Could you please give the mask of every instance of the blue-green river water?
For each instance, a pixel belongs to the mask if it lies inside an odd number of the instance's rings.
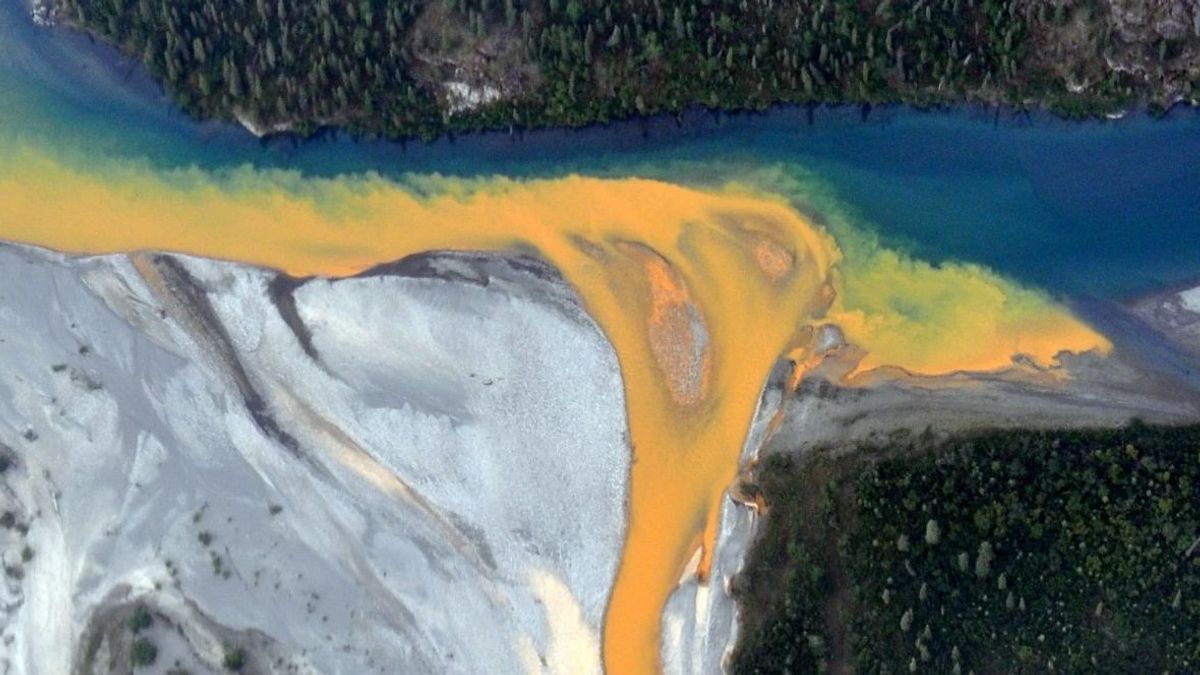
[[[666,119],[581,130],[477,135],[430,143],[395,143],[330,134],[309,142],[278,140],[264,143],[232,124],[198,123],[177,111],[140,69],[84,36],[63,29],[35,27],[20,0],[0,0],[0,123],[5,133],[37,137],[40,143],[84,147],[92,154],[135,158],[163,167],[196,166],[213,169],[247,164],[289,168],[315,175],[373,171],[388,175],[431,171],[455,175],[660,174],[672,166],[699,166],[723,179],[736,179],[739,171],[777,166],[812,177],[856,224],[875,231],[885,243],[933,262],[948,260],[978,262],[1030,284],[1064,295],[1118,298],[1182,283],[1200,276],[1200,113],[1180,109],[1160,121],[1139,113],[1117,122],[1065,122],[1045,116],[983,110],[920,111],[903,108],[876,109],[864,118],[859,109],[780,109],[767,114],[715,117],[702,111],[686,115],[681,123]]]

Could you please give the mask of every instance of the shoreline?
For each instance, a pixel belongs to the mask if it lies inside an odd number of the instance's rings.
[[[1200,110],[1177,105],[1160,118],[1134,113],[1120,120],[1068,121],[1045,112],[973,107],[920,109],[905,105],[874,107],[864,119],[860,108],[777,106],[765,112],[718,114],[692,108],[679,118],[665,116],[573,129],[464,134],[426,143],[391,142],[327,128],[306,139],[294,134],[257,138],[235,122],[199,122],[179,111],[138,65],[105,45],[62,27],[45,29],[34,26],[17,1],[0,5],[0,34],[7,38],[4,49],[22,67],[6,72],[0,62],[0,78],[21,96],[27,88],[37,101],[63,102],[45,109],[44,133],[63,147],[97,142],[112,148],[107,157],[150,164],[161,169],[230,171],[249,166],[324,178],[347,174],[378,175],[397,182],[418,173],[457,176],[505,175],[522,180],[563,175],[671,177],[654,170],[655,163],[686,168],[734,159],[719,181],[740,181],[737,168],[748,157],[771,170],[794,167],[820,178],[805,199],[825,199],[826,190],[859,222],[888,242],[931,262],[972,261],[1052,293],[1070,295],[1080,291],[1080,261],[1068,251],[1065,274],[1020,262],[1035,252],[1020,244],[1024,222],[1040,225],[1061,244],[1066,220],[1089,219],[1112,231],[1135,212],[1168,225],[1162,231],[1180,231],[1200,216],[1200,210],[1170,195],[1149,194],[1150,185],[1200,185],[1200,174],[1180,164],[1145,170],[1179,151],[1200,150]],[[942,181],[942,175],[1016,178],[1003,188],[1026,190],[1033,180],[1033,196],[1010,207],[1013,256],[997,245],[981,246],[966,237],[945,237],[922,225],[907,207],[915,186],[919,206],[950,231],[972,226],[1000,210],[979,204],[999,196],[982,182]],[[1180,280],[1180,263],[1160,267],[1136,252],[1120,265],[1137,273],[1114,270],[1099,293],[1103,297],[1155,289]],[[945,182],[980,188],[973,204],[951,205]],[[1086,200],[1099,183],[1105,208],[1090,217]],[[1063,171],[1077,166],[1095,174],[1089,187]],[[1164,245],[1164,236],[1152,230],[1143,250]],[[1131,199],[1109,198],[1131,183],[1136,187]],[[936,180],[911,184],[912,174]],[[980,233],[979,239],[999,240],[1000,236]],[[712,178],[704,168],[695,180]]]
[[[690,578],[675,587],[662,617],[664,627],[673,621],[681,640],[670,654],[679,658],[691,658],[698,653],[707,663],[724,661],[737,641],[741,624],[738,609],[729,592],[729,584],[745,561],[744,554],[761,533],[761,521],[749,505],[738,502],[731,497],[737,484],[736,480],[727,487],[722,506],[720,534],[716,549],[719,562],[714,568],[714,573],[703,585]],[[777,366],[760,391],[753,418],[739,460],[739,479],[761,459],[778,452],[782,444],[795,441],[808,433],[813,415],[805,410],[813,400],[806,391],[797,396],[786,396],[780,388],[787,375]],[[952,401],[961,400],[963,378],[967,385],[978,384],[976,400],[986,400],[990,394],[1036,401],[1046,396],[1035,383],[1004,379],[992,373],[963,375],[955,374],[928,379],[950,382],[955,389],[942,389]],[[843,390],[840,408],[862,406],[857,401],[878,401],[889,397],[912,401],[938,389],[929,383],[899,378],[861,389],[854,387]],[[63,254],[39,247],[5,244],[1,248],[36,250],[38,255],[62,260],[58,264],[68,266],[94,258],[111,257]],[[784,426],[767,443],[758,442],[777,415],[784,418]],[[1074,357],[1102,370],[1113,364],[1108,357]],[[816,415],[830,418],[821,424],[831,428],[838,426],[841,415]],[[700,624],[700,617],[717,617],[729,624]],[[1110,422],[1099,419],[1082,422],[1081,427],[1105,426]],[[719,644],[712,639],[721,630],[729,630],[727,641]],[[1011,426],[1034,428],[1054,423],[1038,421],[1030,425],[1016,424]],[[847,444],[862,440],[852,434],[841,438]],[[975,423],[966,428],[989,428],[988,424]],[[1109,410],[1108,403],[1101,401],[1098,409]],[[821,401],[838,401],[837,397],[817,398]],[[1077,397],[1077,392],[1054,397]],[[463,279],[452,277],[448,281],[463,283]],[[507,262],[506,256],[495,256],[499,260]],[[682,612],[694,606],[694,613]],[[704,645],[698,652],[696,644]]]
[[[48,25],[33,25],[30,30],[74,53],[78,60],[99,67],[115,79],[140,83],[126,92],[143,104],[166,107],[194,127],[220,127],[245,133],[265,146],[303,146],[337,142],[423,148],[478,143],[491,145],[498,140],[517,145],[534,144],[557,137],[568,144],[578,136],[609,135],[642,142],[642,147],[653,147],[653,142],[670,142],[719,133],[726,127],[790,121],[786,128],[795,130],[885,126],[899,115],[962,117],[972,120],[990,120],[995,128],[1087,128],[1129,124],[1147,120],[1170,120],[1185,116],[1200,120],[1200,108],[1181,97],[1161,111],[1143,103],[1112,113],[1076,118],[1055,113],[1038,101],[1019,106],[1001,102],[987,103],[969,97],[954,103],[938,103],[926,106],[900,101],[877,103],[833,102],[775,102],[763,108],[713,108],[695,103],[678,112],[661,112],[577,125],[510,126],[506,129],[445,130],[433,139],[389,138],[336,125],[314,124],[311,132],[296,131],[305,125],[294,121],[265,126],[236,111],[229,117],[197,117],[180,109],[169,91],[139,61],[86,28],[58,20]],[[37,0],[15,0],[24,18],[31,23]]]
[[[619,106],[564,113],[543,101],[544,93],[523,92],[492,107],[462,115],[419,80],[417,87],[427,103],[430,96],[439,101],[428,110],[411,98],[406,105],[392,108],[407,114],[442,116],[441,122],[418,119],[389,123],[371,112],[369,92],[363,101],[351,97],[338,115],[305,108],[305,104],[279,105],[273,113],[260,111],[263,121],[247,111],[246,98],[235,92],[232,97],[214,96],[174,77],[154,79],[158,87],[188,108],[206,110],[199,122],[239,123],[256,136],[287,138],[298,142],[333,130],[360,139],[384,138],[397,142],[429,142],[466,136],[502,134],[512,137],[544,131],[581,130],[627,123],[637,125],[660,119],[680,120],[696,112],[716,116],[768,115],[785,107],[811,110],[846,108],[860,112],[864,119],[876,108],[906,108],[916,110],[940,111],[976,108],[1012,117],[1034,114],[1066,121],[1114,121],[1138,115],[1165,116],[1179,106],[1194,107],[1200,104],[1189,86],[1180,87],[1175,78],[1181,75],[1160,49],[1159,61],[1134,67],[1104,58],[1108,80],[1043,79],[1048,74],[1038,70],[1038,54],[1030,54],[1030,72],[1018,77],[1015,72],[1003,82],[990,80],[994,66],[975,66],[976,73],[964,79],[961,71],[948,89],[945,74],[934,89],[929,82],[907,81],[903,75],[905,64],[898,60],[901,77],[874,88],[842,86],[840,70],[831,89],[811,62],[807,65],[822,83],[815,93],[809,81],[803,94],[793,82],[790,88],[777,83],[765,91],[761,82],[758,96],[734,97],[724,102],[714,92],[711,105],[703,95],[673,96],[644,107],[639,96],[636,110],[622,98]],[[105,38],[105,22],[82,14],[62,21],[73,32],[84,33],[142,67],[142,49],[137,40],[130,42],[114,28]],[[1163,69],[1163,81],[1146,78],[1119,86],[1109,81],[1155,69]],[[72,11],[68,0],[32,0],[35,4],[46,2],[65,16]],[[1052,30],[1044,11],[1038,19],[1027,8],[1022,19]],[[338,125],[339,121],[361,120],[364,131]],[[1092,28],[1109,31],[1114,27],[1101,21]],[[889,29],[887,49],[891,57],[893,32]],[[408,73],[407,61],[392,69]],[[785,68],[778,72],[793,80],[795,74]],[[612,104],[612,92],[597,99]],[[974,53],[962,63],[965,69]],[[129,17],[109,16],[110,21]],[[261,105],[251,100],[250,109]],[[510,105],[514,115],[505,114]]]
[[[1020,415],[1033,419],[1035,414],[1050,415],[1045,409],[1056,405],[1056,414],[1066,415],[1080,409],[1095,413],[1095,419],[1137,409],[1138,401],[1162,395],[1159,389],[1149,393],[1142,389],[1151,385],[1136,378],[1115,382],[1117,387],[1129,387],[1115,390],[1119,395],[1112,399],[1104,398],[1108,392],[1102,388],[1111,383],[1109,379],[1125,372],[1113,369],[1131,365],[1123,361],[1101,359],[1096,356],[1070,357],[1073,364],[1082,364],[1082,372],[1101,371],[1098,380],[1083,380],[1065,396],[1048,386],[1016,377],[1008,377],[1008,372],[963,375],[959,374],[942,377],[935,381],[906,378],[891,379],[884,373],[877,382],[868,383],[868,390],[874,392],[876,385],[887,394],[898,396],[902,404],[908,404],[912,419],[923,420],[937,419],[936,414],[945,415],[947,411],[936,407],[939,401],[956,401],[965,388],[980,384],[979,388],[970,390],[982,394],[971,398],[968,404],[963,404],[963,410],[970,405],[976,406],[973,414],[1009,423],[1016,417],[1018,422],[1029,421]],[[754,120],[769,119],[761,127],[787,133],[796,131],[787,125],[791,119],[803,119],[810,129],[818,124],[827,124],[822,129],[858,128],[863,127],[884,129],[895,119],[913,115],[929,115],[947,119],[966,117],[972,120],[974,114],[970,109],[950,108],[937,108],[926,110],[903,105],[860,109],[856,111],[856,106],[802,107],[783,105],[763,113],[747,112],[727,115],[696,110],[687,121],[681,117],[677,122],[671,115],[613,123],[602,126],[586,127],[579,130],[558,129],[530,132],[530,140],[526,145],[524,134],[509,139],[509,143],[520,144],[525,151],[532,150],[542,143],[569,145],[576,133],[599,140],[607,135],[617,136],[633,142],[632,149],[651,153],[656,147],[669,148],[672,143],[681,143],[691,138],[734,134],[738,129],[753,128],[759,125]],[[1021,111],[1013,114],[1011,123],[1016,128],[1051,128],[1058,124],[1074,126],[1087,123],[1057,118],[1045,111]],[[791,440],[802,439],[811,430],[807,425],[809,415],[804,408],[794,405],[789,412],[780,412],[783,426],[776,438],[794,432]],[[321,142],[319,138],[307,138],[290,133],[258,140],[258,145],[267,148],[280,144],[290,144],[294,147],[309,148]],[[397,144],[390,141],[371,140],[342,131],[330,130],[329,135],[334,142],[355,146],[359,144],[390,148]],[[772,391],[770,379],[758,393],[751,425],[747,436],[743,439],[743,458],[757,428],[759,412],[763,410],[763,399]],[[244,131],[232,129],[235,125],[228,123],[198,122],[188,117],[184,129],[200,129],[217,127],[225,134],[239,133],[239,139],[244,140]],[[839,422],[830,415],[817,413],[818,418],[828,418],[823,423],[844,440],[852,430],[853,420],[835,429]],[[484,148],[489,140],[495,140],[496,132],[487,132],[468,136],[469,143]],[[991,112],[994,126],[1000,126],[1001,111],[984,107],[977,112],[984,121]],[[437,152],[456,142],[454,135],[425,145]],[[726,534],[724,518],[726,509],[732,514],[736,510],[727,499],[723,499],[719,532],[722,536]],[[897,421],[905,411],[901,410],[900,414],[880,414],[883,424],[898,427]],[[1196,413],[1196,406],[1191,404],[1194,398],[1178,402],[1178,407],[1183,407],[1185,403],[1191,406],[1187,413],[1194,417]],[[701,613],[697,610],[696,621],[702,628],[711,626],[707,618],[700,620]],[[604,332],[604,338],[615,351],[615,340],[611,334]],[[167,98],[159,96],[153,107],[165,100],[169,110],[174,110]],[[851,410],[849,417],[870,415],[860,410]],[[727,116],[731,129],[728,133],[721,130]],[[1126,123],[1096,120],[1099,125],[1114,125]],[[275,211],[266,219],[279,221],[279,212]],[[745,530],[739,530],[736,534],[731,528],[729,536],[744,536]],[[131,79],[143,81],[146,75],[142,72]],[[162,221],[161,212],[154,212],[152,219]],[[628,424],[632,416],[627,405],[625,419]],[[668,598],[674,597],[681,587],[677,585]],[[704,593],[705,601],[711,601],[709,589]],[[140,95],[128,88],[125,92],[132,96]],[[736,634],[736,613],[731,633]],[[630,520],[628,513],[631,508],[627,502],[626,523]],[[139,100],[143,106],[149,102],[149,97]],[[786,402],[781,404],[781,411],[789,410]],[[1199,112],[1194,107],[1189,109],[1194,117]],[[600,320],[589,313],[595,323],[600,326]],[[873,396],[872,403],[877,404],[881,398]],[[640,138],[630,131],[641,130]],[[1131,340],[1136,348],[1138,344],[1135,335]],[[739,511],[736,515],[745,519],[746,514]],[[179,118],[184,117],[176,111],[171,114]],[[821,122],[816,120],[817,112],[821,112]],[[763,319],[765,314],[760,313],[753,316]],[[1094,422],[1093,417],[1087,417],[1088,424]],[[650,140],[651,129],[657,136]],[[1021,365],[1015,365],[1014,370],[1021,370]],[[723,494],[727,498],[730,487]],[[1000,270],[1002,276],[1011,276]],[[1044,119],[1057,122],[1040,122]],[[87,91],[80,95],[86,98]],[[114,61],[114,67],[121,62]],[[1193,382],[1192,389],[1198,389]],[[717,553],[723,553],[718,546]],[[629,148],[621,148],[620,153]],[[490,381],[484,386],[492,386]],[[225,140],[218,136],[217,141]],[[372,233],[378,235],[379,229]],[[1134,354],[1141,353],[1134,349]],[[1174,366],[1173,362],[1165,365]]]
[[[417,145],[428,147],[481,140],[507,139],[516,144],[537,141],[539,136],[564,136],[637,131],[644,141],[685,140],[694,136],[721,133],[722,127],[804,115],[804,120],[793,126],[793,130],[886,126],[898,113],[933,117],[962,116],[969,119],[992,120],[994,127],[1045,129],[1066,127],[1110,126],[1145,120],[1160,121],[1187,114],[1200,120],[1200,107],[1179,100],[1160,115],[1144,106],[1128,109],[1118,114],[1077,119],[1057,115],[1044,107],[1018,108],[1004,104],[986,105],[975,102],[964,102],[958,105],[920,106],[902,102],[881,104],[837,103],[777,103],[765,109],[714,109],[698,104],[677,113],[659,113],[576,126],[549,126],[517,127],[512,130],[489,129],[445,132],[430,141],[413,137],[394,139],[350,130],[344,127],[320,125],[308,135],[294,130],[297,122],[283,123],[289,128],[277,131],[264,130],[251,121],[238,118],[236,123],[218,118],[190,118],[196,122],[229,124],[243,128],[265,144],[281,143],[289,145],[324,142],[330,139],[355,143],[384,143],[402,146]]]

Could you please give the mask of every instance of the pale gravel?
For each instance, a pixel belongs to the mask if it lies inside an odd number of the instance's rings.
[[[322,363],[308,358],[265,294],[270,272],[224,263],[188,259],[271,416],[300,443],[295,455],[258,428],[214,349],[184,321],[176,300],[149,289],[122,256],[74,260],[30,249],[0,247],[0,369],[0,433],[28,466],[8,478],[35,517],[28,542],[37,551],[1,629],[11,641],[0,660],[13,673],[68,674],[74,649],[91,615],[121,587],[173,607],[192,599],[201,613],[233,631],[261,630],[294,662],[323,673],[414,672],[524,672],[531,661],[546,672],[597,671],[603,610],[620,555],[629,454],[619,373],[610,345],[559,284],[513,272],[486,287],[428,279],[382,277],[311,283],[297,291],[298,312],[310,323]],[[231,577],[214,576],[209,553],[196,537],[209,530]],[[73,368],[103,385],[91,391],[70,377]],[[40,436],[32,443],[19,436],[29,426]],[[167,559],[179,569],[177,585],[166,570]],[[267,514],[270,503],[284,507],[276,517]]]

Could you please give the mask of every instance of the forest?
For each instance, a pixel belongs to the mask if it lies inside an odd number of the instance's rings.
[[[853,672],[864,673],[1192,673],[1200,669],[1200,446],[1200,427],[1159,427],[1135,423],[1122,429],[1078,431],[988,431],[943,440],[911,439],[889,447],[864,447],[842,456],[772,457],[759,469],[751,490],[768,504],[766,526],[734,588],[748,622],[732,668],[737,674]]]
[[[934,106],[966,102],[1047,107],[1067,116],[1105,115],[1159,94],[1170,83],[1174,97],[1190,94],[1196,38],[1147,35],[1149,53],[1178,66],[1182,75],[1157,77],[1145,68],[1109,67],[1104,41],[1089,34],[1108,31],[1105,3],[1096,1],[958,0],[323,0],[296,3],[280,0],[54,0],[57,20],[85,29],[141,60],[186,110],[205,118],[239,119],[267,131],[311,132],[326,125],[395,138],[431,138],[454,131],[584,125],[699,106],[722,111],[759,110],[775,104],[843,103],[867,106],[895,102]]]

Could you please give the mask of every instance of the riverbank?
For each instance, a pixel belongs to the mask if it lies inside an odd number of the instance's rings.
[[[267,270],[202,260],[163,264],[161,256],[135,256],[135,271],[91,269],[81,290],[70,263],[48,265],[79,306],[119,305],[146,336],[114,331],[103,373],[134,403],[129,420],[98,393],[82,402],[104,407],[99,424],[154,425],[147,433],[190,438],[187,397],[231,401],[206,488],[242,523],[243,503],[213,464],[229,463],[262,500],[288,497],[279,527],[313,553],[324,598],[368,587],[389,599],[388,611],[365,618],[334,606],[328,616],[413,659],[412,669],[447,663],[446,641],[464,671],[544,660],[573,673],[598,665],[603,611],[622,618],[636,656],[651,661],[656,628],[684,663],[714,663],[735,624],[721,591],[740,561],[748,517],[725,497],[747,434],[761,431],[759,387],[782,351],[824,345],[803,328],[808,319],[857,319],[861,349],[889,348],[897,367],[826,399],[806,395],[792,406],[859,398],[862,408],[789,408],[774,442],[851,438],[871,425],[996,419],[1027,425],[1047,418],[1187,413],[1188,393],[1146,394],[1139,381],[1092,379],[1093,371],[1129,375],[1120,339],[1112,362],[1103,359],[1107,323],[1073,319],[1060,300],[1089,293],[1103,298],[1196,274],[1199,167],[1177,159],[1200,151],[1196,111],[1179,111],[1163,124],[1142,119],[1071,124],[1037,114],[1000,123],[992,112],[927,113],[905,108],[786,108],[762,115],[686,117],[525,136],[481,135],[406,145],[333,133],[310,141],[257,139],[232,124],[198,122],[180,113],[139,70],[112,68],[129,61],[73,32],[13,22],[0,10],[0,140],[0,229],[13,238],[82,253],[168,248],[336,278],[311,280],[291,310],[266,305],[277,289]],[[340,278],[408,254],[447,248],[539,255],[566,274],[596,322],[583,335],[485,284],[458,259],[451,267],[463,287],[441,293],[430,279]],[[588,536],[564,486],[577,468],[546,469],[539,453],[607,437],[603,466],[583,470],[617,499],[633,473],[638,493],[623,503],[641,524],[635,573],[654,573],[618,611],[609,583],[589,575],[616,565],[623,506],[604,508],[605,537]],[[70,311],[41,318],[22,305],[33,338],[16,345],[13,360],[29,370],[21,415],[38,419],[61,386],[88,388],[91,362],[48,350],[73,338]],[[270,611],[251,617],[223,583],[246,565],[221,529],[215,548],[193,531],[177,542],[201,591],[213,584],[228,621],[272,627]],[[466,570],[459,619],[423,604],[423,561],[447,559]],[[569,359],[528,365],[541,390],[508,373],[562,341],[538,328],[557,328],[603,351],[583,376]],[[289,645],[321,642],[324,621],[302,594],[287,592]],[[159,425],[127,353],[150,353],[171,367],[146,376],[173,397]],[[502,494],[481,505],[471,488],[491,481],[438,462],[477,450],[477,463],[504,473]],[[546,402],[581,395],[576,376],[595,386],[606,416]],[[412,610],[438,616],[448,640],[429,640],[404,620]],[[35,570],[39,595],[61,603],[70,584]],[[316,507],[300,498],[327,471],[349,482],[326,489]],[[163,470],[211,459],[204,447],[182,446]],[[536,479],[534,515],[503,500]],[[529,566],[529,574],[477,574],[490,558]],[[354,541],[350,562],[327,550],[330,529]],[[512,619],[487,612],[494,598],[530,609]],[[112,559],[110,585],[145,561]],[[232,528],[238,546],[261,554],[254,532]],[[530,397],[512,418],[499,391]],[[396,515],[387,506],[415,492],[414,512]],[[39,427],[47,446],[74,448],[78,436],[52,438]],[[985,370],[936,379],[910,373],[939,370]],[[480,648],[472,639],[490,620],[501,624]],[[182,525],[203,504],[204,494],[190,494]],[[119,459],[133,452],[113,442],[97,453]],[[362,341],[364,335],[391,335],[393,350]],[[534,451],[515,447],[534,435],[548,441]],[[397,439],[396,429],[422,429],[431,435]],[[561,535],[584,548],[559,555]],[[296,330],[306,316],[325,333]],[[163,454],[147,439],[147,466]],[[444,340],[422,343],[434,322]],[[142,487],[120,483],[139,505]],[[401,558],[417,572],[384,566]],[[88,473],[71,476],[84,495]],[[173,476],[158,495],[178,493]],[[1087,359],[1057,353],[1094,349]],[[238,462],[271,477],[268,486]],[[1186,362],[1153,358],[1168,370]],[[49,296],[33,287],[19,297]]]
[[[1190,235],[1200,207],[1189,195],[1189,186],[1200,186],[1200,168],[1175,158],[1200,152],[1200,113],[1176,106],[1162,121],[1137,114],[1118,121],[1066,122],[1044,113],[1016,113],[978,108],[927,112],[905,107],[876,107],[864,118],[859,108],[778,108],[762,114],[714,116],[700,111],[685,113],[680,124],[668,116],[575,131],[546,131],[511,137],[506,133],[460,136],[431,143],[400,144],[331,131],[305,143],[284,138],[261,142],[234,124],[200,123],[179,112],[140,68],[111,49],[64,28],[35,27],[17,2],[0,4],[0,30],[5,36],[0,69],[8,131],[75,157],[71,147],[102,147],[108,157],[129,159],[163,169],[230,171],[248,165],[324,177],[369,172],[399,179],[417,172],[469,176],[500,174],[519,178],[560,176],[566,173],[607,176],[637,175],[710,184],[753,179],[802,184],[788,195],[800,208],[825,213],[839,211],[856,226],[871,229],[886,243],[930,261],[973,261],[1057,293],[1109,296],[1157,290],[1192,276],[1200,242]]]
[[[1154,671],[1191,671],[1200,612],[1195,594],[1200,580],[1193,488],[1197,427],[1132,426],[1104,430],[991,431],[895,438],[861,446],[846,455],[774,456],[757,471],[750,490],[767,505],[766,527],[736,588],[745,613],[754,619],[730,669],[733,673],[890,671],[981,672],[1036,672],[1051,667],[1072,672],[1127,672],[1151,663]]]
[[[66,23],[94,33],[142,62],[182,108],[205,119],[242,120],[251,129],[296,128],[307,135],[332,119],[352,130],[395,138],[431,138],[467,131],[576,127],[706,106],[714,110],[761,110],[778,103],[872,105],[901,102],[922,106],[974,103],[1048,109],[1067,117],[1119,116],[1138,103],[1162,110],[1192,98],[1192,82],[1200,73],[1200,15],[1183,5],[1166,10],[1139,0],[1049,4],[1006,0],[979,6],[933,0],[907,7],[887,2],[835,6],[803,0],[731,10],[679,0],[657,4],[653,18],[621,4],[590,7],[577,2],[543,8],[510,1],[504,8],[470,2],[444,7],[397,2],[373,13],[319,6],[283,10],[262,2],[256,9],[238,4],[186,5],[174,14],[86,0],[55,0],[54,13]],[[464,98],[462,91],[488,93]]]
[[[1157,507],[1136,487],[1124,506],[1116,507],[1123,479],[1101,488],[1103,503],[1095,501],[1095,472],[1060,467],[1093,455],[1164,471],[1155,477],[1184,475],[1194,468],[1194,425],[1200,418],[1200,348],[1195,332],[1200,310],[1192,305],[1194,283],[1120,304],[1093,301],[1077,307],[1114,345],[1110,356],[1080,355],[1064,359],[1069,378],[1046,378],[1018,363],[1008,374],[963,374],[940,378],[914,378],[897,372],[866,386],[844,388],[818,369],[783,406],[783,421],[757,463],[745,471],[735,492],[758,509],[745,567],[731,582],[741,624],[741,640],[729,663],[732,674],[775,672],[786,663],[792,672],[847,673],[888,663],[891,670],[934,668],[943,673],[998,666],[1007,671],[1052,659],[1059,667],[1081,657],[1093,666],[1136,654],[1173,668],[1189,669],[1187,642],[1200,624],[1193,588],[1200,577],[1192,557],[1197,547],[1193,520],[1170,505],[1189,500],[1190,483],[1149,482]],[[1138,531],[1173,531],[1164,557],[1116,556],[1099,569],[1089,556],[1086,578],[1077,579],[1070,563],[1049,577],[1039,555],[1070,561],[1081,533],[1042,540],[1043,524],[1032,524],[1044,503],[1069,519],[1074,503],[1089,503],[1089,527],[1105,528],[1131,517]],[[988,474],[1022,461],[1050,463],[1004,488],[1006,507],[987,506]],[[968,556],[964,576],[939,577],[928,569],[963,553]],[[1046,648],[1020,627],[1030,623],[1057,633]],[[978,575],[981,541],[1002,561]],[[1118,631],[1132,612],[1158,632]],[[939,558],[920,551],[955,538],[964,539]],[[947,487],[972,472],[985,474],[975,489]],[[1159,579],[1119,597],[1111,594],[1124,582]],[[1105,645],[1094,643],[1093,623],[1102,625]],[[901,510],[911,516],[900,526],[887,522]],[[944,512],[946,502],[964,507],[955,517]],[[879,563],[911,549],[916,557]],[[947,624],[945,612],[966,612]],[[1023,576],[1028,571],[1038,577],[1032,588]],[[930,540],[928,520],[938,523]]]

